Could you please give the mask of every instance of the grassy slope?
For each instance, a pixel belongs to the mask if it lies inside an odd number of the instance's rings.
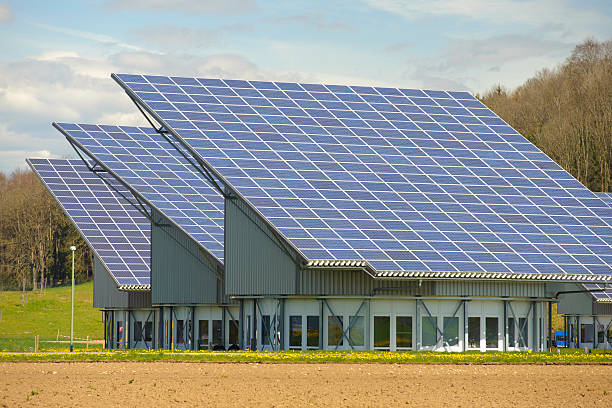
[[[55,340],[59,328],[61,335],[70,335],[70,309],[71,287],[65,286],[47,289],[45,293],[35,292],[27,292],[27,307],[21,307],[21,292],[0,292],[0,305],[4,306],[4,319],[0,323],[0,350],[8,350],[21,351],[26,350],[33,346],[34,335],[40,335],[41,347],[48,347],[43,340]],[[93,283],[89,282],[75,286],[75,312],[74,333],[75,337],[84,337],[88,336],[92,339],[102,339],[103,333],[102,313],[92,307],[93,295]]]

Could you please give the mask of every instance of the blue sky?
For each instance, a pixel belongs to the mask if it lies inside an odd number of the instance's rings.
[[[71,121],[83,123],[146,124],[130,101],[110,78],[112,72],[298,81],[462,90],[482,92],[498,83],[513,88],[543,68],[553,68],[563,61],[577,44],[591,37],[601,41],[612,39],[612,3],[608,0],[379,0],[326,1],[186,0],[144,0],[18,1],[0,2],[0,171],[8,172],[18,167],[25,167],[24,157],[72,157],[73,153],[61,135],[50,126],[51,121]]]

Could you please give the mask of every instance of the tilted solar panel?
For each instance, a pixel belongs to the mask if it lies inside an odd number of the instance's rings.
[[[595,290],[591,294],[599,301],[612,301],[612,286],[605,287],[599,284],[584,284],[585,287],[590,290]],[[609,205],[612,205],[612,193],[602,192],[595,192],[594,194]]]
[[[170,77],[138,75],[112,75],[115,80],[140,104],[179,138],[252,205],[308,259],[364,259],[377,271],[420,271],[609,274],[612,256],[611,208],[468,93],[372,87]]]
[[[26,160],[28,163],[60,205],[82,235],[91,248],[105,265],[119,286],[137,286],[145,290],[150,284],[150,221],[126,198],[131,196],[128,190],[109,174],[104,172],[94,173],[80,160],[54,159],[43,159],[34,158]]]
[[[171,143],[156,133],[154,129],[124,126],[94,125],[61,123],[54,125],[82,150],[96,159],[113,174],[134,189],[147,203],[161,212],[221,262],[223,262],[223,240],[224,204],[223,197]]]

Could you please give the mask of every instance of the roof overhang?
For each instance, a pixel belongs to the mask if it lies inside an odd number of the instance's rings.
[[[367,261],[361,260],[310,260],[304,264],[306,269],[329,270],[360,270],[368,274],[375,279],[388,279],[403,280],[418,279],[443,280],[447,279],[462,280],[484,280],[507,281],[535,281],[558,282],[589,283],[612,283],[612,275],[558,274],[528,273],[472,272],[451,272],[429,271],[378,271],[371,267]]]
[[[141,285],[120,285],[118,286],[118,290],[128,292],[146,292],[151,290],[151,285],[149,284],[143,284]]]

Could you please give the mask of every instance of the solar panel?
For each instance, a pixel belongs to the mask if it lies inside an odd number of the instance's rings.
[[[223,240],[224,204],[223,197],[169,141],[158,135],[154,129],[134,127],[61,123],[55,125],[83,151],[94,157],[113,174],[131,187],[147,202],[167,217],[221,262],[223,262]]]
[[[170,130],[177,135],[288,239],[309,260],[362,259],[379,271],[508,272],[535,273],[609,274],[612,261],[612,229],[609,224],[612,209],[470,94],[461,92],[368,87],[133,75],[113,75],[114,79]]]
[[[584,284],[585,288],[591,290],[596,290],[590,293],[599,301],[612,301],[612,287],[605,287],[599,284]],[[612,205],[612,193],[602,192],[595,192],[594,194],[609,205]]]
[[[80,160],[52,159],[40,159],[35,158],[26,160],[69,217],[91,248],[105,265],[119,286],[150,285],[150,222],[126,197],[130,196],[130,192],[113,177],[106,173],[94,173]]]

